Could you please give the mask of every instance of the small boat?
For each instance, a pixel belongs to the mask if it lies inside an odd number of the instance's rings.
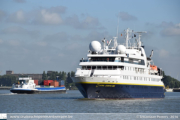
[[[20,77],[18,83],[20,84],[13,84],[11,89],[9,90],[13,93],[23,94],[23,93],[27,94],[40,93],[66,93],[66,90],[65,86],[54,87],[54,86],[37,85],[36,85],[34,81],[34,79],[33,81],[31,77]]]

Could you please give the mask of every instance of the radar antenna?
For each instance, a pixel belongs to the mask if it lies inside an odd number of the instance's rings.
[[[141,37],[142,35],[140,34],[145,33],[147,33],[147,31],[138,31],[140,32],[135,32],[133,33],[138,33],[139,35],[138,34],[139,38],[135,41],[137,41],[137,47],[141,47],[142,43],[141,41]]]

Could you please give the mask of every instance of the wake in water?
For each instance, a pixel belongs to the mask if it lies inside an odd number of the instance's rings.
[[[16,95],[18,93],[7,93],[5,94],[0,94],[1,95]]]

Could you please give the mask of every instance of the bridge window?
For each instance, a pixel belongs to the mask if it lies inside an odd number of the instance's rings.
[[[100,70],[101,68],[101,66],[97,66],[97,69]]]
[[[86,70],[86,66],[82,66],[82,70]]]
[[[117,66],[113,66],[113,69],[117,69]]]
[[[107,68],[107,66],[102,66],[102,67],[105,71]]]
[[[91,66],[87,66],[87,69],[90,70],[91,68]]]
[[[92,69],[96,69],[96,66],[92,66]]]
[[[116,57],[91,57],[91,61],[109,61],[114,62],[115,58]]]
[[[108,66],[108,69],[111,70],[112,70],[112,66]]]

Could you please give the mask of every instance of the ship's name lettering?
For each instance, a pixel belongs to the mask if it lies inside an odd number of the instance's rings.
[[[96,85],[96,87],[115,87],[115,85]]]

